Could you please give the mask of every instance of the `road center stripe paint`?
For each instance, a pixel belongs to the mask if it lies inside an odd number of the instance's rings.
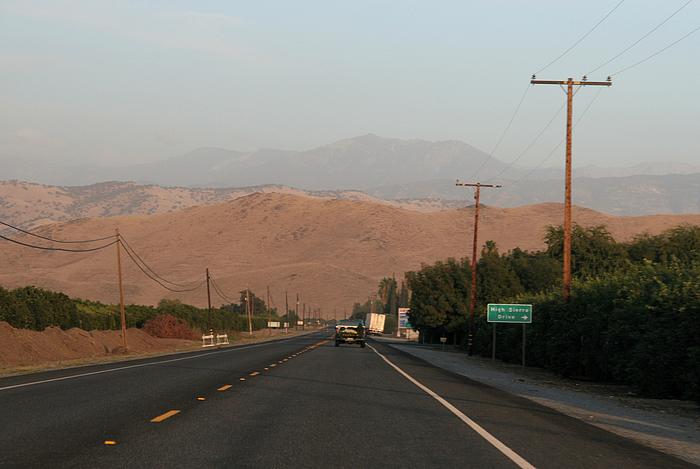
[[[260,374],[260,373],[256,371],[251,373],[250,372],[250,376],[256,376]]]
[[[153,362],[143,363],[96,371],[36,381],[0,387],[1,391],[47,383],[60,381],[95,375],[114,372],[123,370],[143,367],[176,362],[214,355],[222,353],[227,353],[278,343],[282,341],[271,341],[258,344],[238,347],[234,347],[229,349],[210,352],[184,357]]]
[[[446,400],[411,376],[393,363],[369,344],[367,344],[373,351],[400,374],[419,388],[432,397],[445,407],[478,434],[512,461],[519,467],[523,469],[535,469],[535,467],[475,422]]]
[[[150,420],[150,422],[155,423],[159,423],[171,417],[180,413],[180,410],[171,410]]]
[[[231,388],[233,386],[229,384],[227,384],[217,389],[217,391],[225,391]]]

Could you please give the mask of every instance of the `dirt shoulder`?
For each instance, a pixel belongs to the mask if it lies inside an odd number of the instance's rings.
[[[94,364],[116,362],[202,349],[201,341],[155,338],[140,329],[128,328],[127,335],[128,348],[126,352],[121,346],[120,331],[87,331],[76,328],[65,330],[55,327],[48,328],[40,332],[31,330],[14,328],[5,322],[0,322],[0,376],[5,376]],[[282,331],[273,331],[261,330],[253,333],[253,335],[236,333],[229,336],[230,344],[235,345],[268,341],[306,333],[301,331],[291,331],[286,334]]]
[[[386,344],[424,360],[438,367],[531,400],[614,433],[696,464],[700,465],[700,405],[687,401],[659,399],[647,399],[636,397],[630,388],[625,386],[583,382],[562,378],[551,372],[537,368],[525,368],[480,357],[468,357],[464,352],[443,351],[438,348],[418,345],[392,339],[379,339]]]

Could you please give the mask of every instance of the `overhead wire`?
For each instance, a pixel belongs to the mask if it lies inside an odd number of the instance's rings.
[[[5,235],[0,235],[0,238],[13,243],[27,247],[40,250],[52,251],[71,252],[77,253],[84,252],[92,252],[104,249],[117,243],[118,239],[111,242],[94,248],[76,249],[65,248],[55,247],[39,246],[24,242],[4,236]]]
[[[675,16],[686,7],[694,0],[687,0],[687,2],[682,5],[677,9],[670,15],[663,20],[642,36],[620,52],[608,60],[592,70],[586,73],[586,75],[590,75],[594,73],[612,62],[630,50],[657,30]]]
[[[120,233],[119,237],[121,238],[122,244],[125,248],[125,250],[131,250],[134,256],[142,263],[145,268],[151,272],[154,276],[158,278],[162,281],[176,287],[183,288],[188,288],[196,284],[201,285],[202,281],[196,281],[185,283],[179,283],[171,281],[165,278],[159,274],[145,262],[143,258],[133,249],[126,239],[123,234]]]
[[[564,136],[559,142],[546,156],[539,164],[534,167],[526,174],[510,184],[511,187],[516,185],[526,179],[534,173],[538,169],[546,163],[551,157],[561,146],[564,142],[566,138]],[[598,88],[597,92],[574,123],[573,128],[575,129],[585,116],[589,110],[596,101],[602,92],[603,88]]]
[[[519,153],[516,158],[507,165],[496,175],[490,178],[486,181],[487,183],[496,179],[497,179],[516,164],[539,140],[544,133],[545,133],[555,120],[561,113],[566,103],[563,103],[556,112],[530,143],[526,146],[524,150]]]
[[[224,300],[229,302],[233,304],[237,301],[231,298],[227,295],[223,293],[223,289],[219,286],[212,274],[210,272],[210,280],[211,284],[214,288],[215,292]]]
[[[583,35],[568,48],[558,56],[543,67],[534,73],[536,75],[540,73],[545,70],[558,61],[562,58],[572,50],[594,31],[615,11],[623,4],[625,0],[620,0],[608,13]]]
[[[472,175],[468,180],[472,180],[478,176],[478,175],[485,166],[493,157],[498,148],[504,139],[508,131],[511,127],[520,109],[531,86],[528,84],[519,101],[508,123],[501,134],[498,140],[482,163]]]
[[[660,54],[679,43],[693,34],[699,30],[700,30],[700,25],[675,41],[671,43],[666,46],[643,59],[635,63],[610,74],[611,77],[616,76],[626,71],[636,67],[644,63]]]
[[[201,287],[205,282],[205,280],[203,280],[197,285],[191,288],[185,288],[179,289],[173,288],[167,285],[160,280],[143,267],[141,265],[134,256],[129,249],[124,248],[125,251],[129,257],[138,268],[149,278],[160,285],[162,287],[170,291],[179,293],[193,291]],[[125,246],[123,242],[121,242],[122,246]]]
[[[103,241],[110,239],[114,239],[117,235],[112,235],[99,238],[83,240],[59,240],[37,234],[2,221],[0,221],[0,225],[2,225],[25,234],[41,239],[46,240],[51,242],[67,244],[82,244]]]

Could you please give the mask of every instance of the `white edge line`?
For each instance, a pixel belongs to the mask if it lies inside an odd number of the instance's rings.
[[[280,341],[269,341],[259,344],[253,344],[245,346],[233,347],[229,349],[203,353],[196,355],[172,359],[138,364],[84,373],[30,382],[17,384],[3,387],[0,387],[0,391],[2,391],[52,382],[60,381],[82,377],[136,368],[174,362],[188,360],[205,356],[209,356],[213,355],[258,347],[273,343],[277,343]]]
[[[371,349],[400,374],[426,393],[436,400],[466,424],[473,430],[521,468],[526,469],[535,469],[535,467],[475,422],[446,400],[411,376],[393,363],[371,345],[367,344]]]

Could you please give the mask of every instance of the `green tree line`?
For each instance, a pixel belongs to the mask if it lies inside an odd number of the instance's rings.
[[[518,248],[502,255],[493,241],[486,242],[477,265],[477,284],[478,302],[476,312],[475,350],[486,356],[490,356],[492,326],[485,321],[486,303],[533,303],[533,323],[527,326],[527,363],[553,370],[566,376],[634,385],[645,396],[700,399],[700,226],[681,226],[657,235],[642,235],[626,243],[616,242],[604,226],[586,228],[573,226],[572,259],[574,280],[570,302],[566,303],[561,296],[562,232],[561,227],[550,227],[545,236],[546,249],[532,253]],[[471,272],[469,259],[440,261],[405,275],[410,295],[410,321],[425,342],[436,342],[440,336],[448,336],[455,344],[464,344],[467,330]],[[522,326],[500,324],[498,328],[497,351],[499,359],[516,362],[521,359]]]
[[[120,328],[119,306],[94,301],[71,298],[64,294],[30,286],[10,290],[0,287],[0,321],[5,321],[14,327],[40,331],[53,325],[64,329],[78,327],[87,330],[107,330]],[[155,306],[129,304],[125,306],[127,327],[142,328],[147,321],[161,314],[168,314],[183,320],[192,328],[196,330],[205,331],[211,328],[217,331],[248,331],[248,320],[246,315],[244,295],[241,295],[241,303],[224,305],[210,310],[186,304],[178,300],[163,299]],[[267,307],[264,301],[251,293],[251,297],[255,302],[255,313],[252,319],[252,324],[254,331],[266,327],[268,319],[279,320],[276,309]]]

